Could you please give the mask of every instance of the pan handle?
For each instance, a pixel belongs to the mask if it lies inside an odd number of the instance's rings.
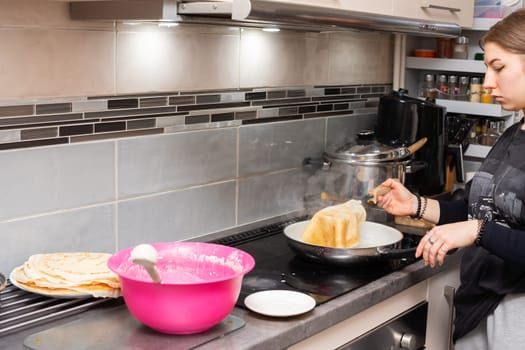
[[[408,248],[400,249],[384,247],[378,247],[376,249],[379,254],[380,255],[386,258],[405,258],[414,257],[415,253],[417,247]]]
[[[406,248],[400,249],[384,247],[379,247],[375,249],[377,250],[378,254],[386,258],[405,258],[414,257],[417,247]],[[451,255],[455,253],[458,249],[456,248],[447,252],[447,255]]]

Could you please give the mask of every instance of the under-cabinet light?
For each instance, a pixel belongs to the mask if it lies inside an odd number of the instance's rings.
[[[266,27],[261,29],[263,30],[261,31],[270,32],[279,32],[280,30],[280,28],[274,27]]]
[[[179,25],[179,23],[173,22],[161,22],[163,23],[158,23],[158,26],[161,27],[169,27],[167,28],[175,27]]]

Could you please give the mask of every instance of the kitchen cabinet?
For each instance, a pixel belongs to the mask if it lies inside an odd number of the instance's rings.
[[[424,20],[458,24],[463,27],[471,28],[473,22],[474,0],[377,0],[373,1],[351,0],[330,0],[321,2],[314,0],[276,0],[294,3],[344,9],[373,14],[387,15],[399,17]]]
[[[387,15],[393,15],[392,0],[379,0],[373,1],[351,0],[341,0],[340,3],[342,8],[355,11],[361,12],[378,14]]]
[[[474,7],[474,0],[393,0],[393,15],[410,18],[459,24],[461,27],[468,28],[472,27],[473,23]]]
[[[275,0],[277,1],[281,1],[289,3],[293,3],[305,5],[318,6],[341,9],[373,14],[389,15],[393,15],[392,4],[392,0],[377,0],[373,1],[351,0],[328,0],[321,2],[317,0]]]

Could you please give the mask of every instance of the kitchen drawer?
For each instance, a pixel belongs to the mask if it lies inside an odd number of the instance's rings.
[[[465,28],[471,28],[473,24],[474,0],[393,0],[393,14],[397,16],[410,18],[452,23],[458,24]]]

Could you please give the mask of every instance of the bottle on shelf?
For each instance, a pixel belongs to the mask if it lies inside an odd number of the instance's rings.
[[[489,104],[493,103],[493,99],[491,95],[491,89],[489,88],[482,88],[480,100],[481,103],[485,103]]]
[[[436,99],[437,95],[434,78],[434,74],[425,74],[424,76],[423,87],[422,96],[429,99]]]
[[[465,101],[469,101],[470,100],[469,77],[467,76],[462,76],[459,78],[459,82],[458,86],[459,90],[457,98],[459,100]]]
[[[466,36],[460,36],[456,38],[453,51],[453,58],[460,59],[467,59],[468,57],[468,46],[469,40]]]
[[[455,75],[450,75],[448,78],[448,90],[449,98],[453,100],[454,100],[458,99],[459,91],[458,81],[458,77]]]
[[[470,102],[477,102],[479,103],[481,99],[481,82],[479,77],[473,77],[471,78],[470,91]]]
[[[442,99],[448,99],[448,91],[447,76],[445,75],[439,75],[437,85],[438,93],[438,97]]]

